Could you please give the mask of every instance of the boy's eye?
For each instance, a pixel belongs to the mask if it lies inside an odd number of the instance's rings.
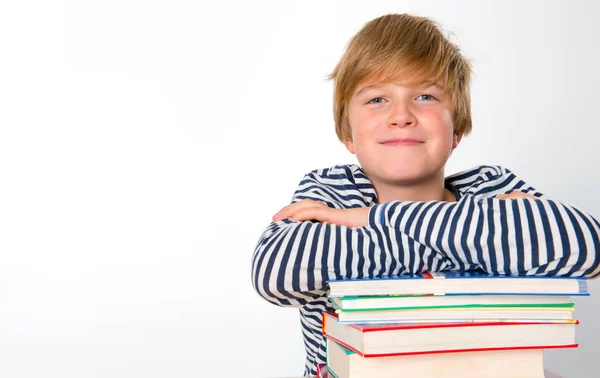
[[[420,99],[428,101],[434,100],[437,99],[433,96],[429,94],[423,94],[419,96],[418,95],[417,99]]]
[[[380,97],[376,97],[378,98],[374,98],[368,101],[368,103],[373,104],[379,104],[383,103],[384,99]]]

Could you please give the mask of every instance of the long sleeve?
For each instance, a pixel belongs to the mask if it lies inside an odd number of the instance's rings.
[[[252,264],[252,283],[259,294],[272,303],[285,306],[301,306],[323,297],[327,280],[378,277],[428,271],[482,269],[491,274],[523,275],[578,276],[596,277],[600,275],[600,224],[593,217],[575,208],[547,198],[504,168],[493,166],[482,166],[450,177],[446,180],[461,193],[458,202],[430,201],[426,202],[396,201],[376,205],[375,192],[367,178],[359,171],[348,172],[348,167],[343,166],[336,169],[310,172],[300,184],[291,202],[309,198],[322,201],[333,208],[371,207],[368,227],[350,228],[325,223],[284,220],[269,225],[261,237],[255,249]],[[538,199],[496,200],[496,194],[512,192],[516,190],[530,193]]]
[[[445,257],[421,245],[405,235],[388,227],[375,225],[369,227],[351,228],[319,222],[283,220],[269,225],[261,237],[255,249],[252,262],[252,283],[257,292],[271,303],[284,306],[301,306],[324,296],[327,280],[386,276],[419,272],[425,270],[441,270],[451,264]],[[351,174],[334,170],[325,172],[311,172],[300,183],[292,202],[308,198],[325,202],[328,206],[336,208],[367,207],[372,203],[374,192],[366,178],[355,172]]]
[[[452,269],[463,270],[474,265],[491,274],[520,275],[577,276],[596,277],[600,275],[600,225],[596,219],[576,208],[547,198],[500,200],[495,198],[475,195],[465,195],[457,202],[404,202],[396,201],[373,206],[370,211],[370,226],[383,225],[403,233],[423,245],[443,254],[453,262]],[[487,187],[507,192],[506,188],[497,189],[502,183],[514,181],[514,175],[508,171],[504,178],[494,177],[502,182]],[[423,222],[432,225],[427,232],[423,232]]]

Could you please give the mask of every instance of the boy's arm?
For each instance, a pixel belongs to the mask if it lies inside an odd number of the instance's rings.
[[[597,277],[600,273],[600,224],[593,217],[575,208],[544,197],[515,177],[510,171],[504,170],[502,175],[493,179],[497,181],[488,187],[493,189],[500,188],[505,191],[528,189],[523,191],[536,195],[537,199],[520,198],[505,200],[496,198],[497,193],[493,193],[494,197],[465,195],[456,203],[440,202],[428,207],[426,203],[397,201],[373,206],[369,218],[371,226],[382,225],[404,233],[418,242],[443,254],[453,261],[453,269],[465,270],[466,267],[476,265],[491,274],[522,275],[576,276]],[[422,232],[421,222],[432,222],[431,232]]]
[[[375,224],[371,226],[354,228],[322,222],[305,221],[301,222],[288,219],[284,219],[270,224],[261,237],[255,249],[252,262],[252,283],[257,292],[271,303],[284,306],[301,306],[324,295],[327,280],[386,276],[420,272],[424,270],[442,270],[452,264],[449,260],[427,248],[403,234],[385,226]],[[301,183],[293,199],[293,203],[308,199],[327,203],[329,210],[353,207],[346,212],[361,207],[367,210],[368,200],[353,192],[346,191],[340,195],[340,191],[319,181],[314,175],[309,173]]]

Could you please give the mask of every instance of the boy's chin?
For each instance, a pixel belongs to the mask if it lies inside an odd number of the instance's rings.
[[[438,176],[436,172],[419,170],[417,169],[408,169],[400,170],[396,169],[392,170],[383,170],[373,173],[374,178],[378,181],[386,183],[387,185],[402,186],[416,186],[429,183]],[[441,175],[443,178],[443,171]]]

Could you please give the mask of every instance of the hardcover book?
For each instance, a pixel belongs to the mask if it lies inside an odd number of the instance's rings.
[[[393,378],[408,377],[431,378],[508,378],[544,378],[543,359],[543,349],[479,351],[475,352],[426,354],[411,356],[395,356],[375,358],[363,358],[352,351],[330,340],[327,340],[327,367],[333,377],[342,378]]]
[[[587,279],[582,277],[500,276],[493,276],[477,271],[462,272],[454,271],[443,271],[445,272],[427,273],[380,278],[340,280],[329,280],[329,297],[357,296],[398,295],[482,294],[494,294],[517,295],[529,294],[540,295],[557,295],[568,296],[589,295],[587,288]]]
[[[366,325],[350,324],[339,324],[337,314],[326,311],[323,315],[322,330],[325,337],[342,345],[363,357],[378,357],[400,355],[412,355],[432,353],[459,352],[510,349],[540,349],[577,347],[575,340],[575,328],[579,321],[571,320],[551,323],[547,322],[528,323],[514,322],[434,323],[400,324],[370,324]]]
[[[366,324],[371,323],[395,323],[428,322],[459,322],[498,321],[531,322],[569,320],[573,319],[574,305],[572,304],[538,307],[518,306],[520,307],[496,306],[490,305],[407,309],[403,309],[347,311],[337,310],[338,320],[341,323]]]
[[[409,309],[460,306],[516,306],[520,305],[534,307],[534,306],[563,305],[572,303],[570,296],[564,296],[544,295],[540,296],[534,295],[477,295],[409,295],[405,296],[397,295],[371,296],[355,296],[333,297],[329,298],[330,302],[338,309],[346,311],[367,310]]]

